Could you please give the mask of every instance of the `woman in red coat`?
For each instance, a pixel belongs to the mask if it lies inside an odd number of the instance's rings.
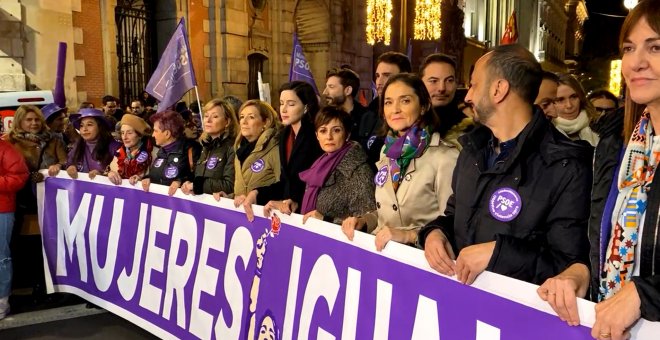
[[[3,319],[9,313],[9,305],[8,300],[11,290],[12,269],[10,249],[9,245],[13,228],[14,218],[14,213],[16,206],[16,194],[24,185],[28,178],[29,172],[22,155],[9,143],[0,139],[0,319]]]

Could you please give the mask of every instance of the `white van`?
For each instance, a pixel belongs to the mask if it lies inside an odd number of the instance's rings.
[[[20,105],[34,105],[40,108],[46,105],[54,102],[52,91],[20,91],[16,92],[0,92],[0,117],[2,124],[0,127],[0,134],[4,133],[10,129],[12,124],[15,111]]]

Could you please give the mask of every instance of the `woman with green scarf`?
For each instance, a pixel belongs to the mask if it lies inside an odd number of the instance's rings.
[[[430,96],[422,80],[415,75],[407,73],[402,73],[391,77],[385,85],[380,105],[380,114],[388,124],[384,127],[385,143],[380,159],[376,164],[377,172],[374,179],[376,186],[375,194],[377,210],[360,216],[349,217],[342,222],[342,230],[352,240],[355,229],[370,232],[376,236],[376,247],[380,252],[390,240],[406,244],[415,245],[417,240],[417,233],[420,228],[436,218],[439,211],[444,212],[447,200],[452,193],[451,184],[453,171],[459,152],[454,146],[443,141],[437,131],[439,119],[432,110]]]

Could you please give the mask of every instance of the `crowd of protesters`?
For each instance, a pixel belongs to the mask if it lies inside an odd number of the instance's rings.
[[[652,190],[654,174],[660,155],[660,138],[654,134],[660,127],[660,61],[655,57],[660,29],[660,4],[643,0],[628,16],[621,32],[622,70],[627,87],[624,106],[616,96],[602,89],[588,94],[573,75],[545,72],[532,54],[519,45],[497,46],[477,61],[464,99],[457,95],[456,63],[452,57],[437,52],[424,58],[418,73],[413,73],[409,59],[399,52],[386,52],[377,59],[375,83],[378,96],[366,107],[358,102],[359,76],[347,67],[329,70],[320,101],[310,84],[297,80],[280,87],[278,111],[265,101],[228,96],[188,107],[184,103],[155,113],[157,104],[147,93],[131,102],[124,113],[113,96],[104,96],[102,110],[84,102],[76,114],[52,104],[43,108],[22,105],[16,112],[14,124],[0,143],[0,317],[6,314],[11,274],[8,247],[15,212],[22,233],[36,214],[35,184],[64,170],[74,179],[81,172],[108,177],[113,184],[140,184],[146,192],[151,184],[168,185],[170,196],[179,190],[188,195],[212,194],[217,200],[230,199],[253,221],[253,204],[262,205],[267,217],[275,212],[303,214],[305,223],[314,218],[337,224],[351,241],[356,230],[374,234],[376,248],[381,251],[391,241],[422,248],[432,269],[470,285],[484,269],[540,285],[538,293],[568,324],[578,325],[576,297],[587,297],[598,303],[592,335],[600,339],[623,338],[637,318],[660,321],[660,286],[658,241],[660,190]]]

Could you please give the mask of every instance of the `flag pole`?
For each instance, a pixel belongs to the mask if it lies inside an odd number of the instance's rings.
[[[199,119],[198,122],[198,128],[201,128],[202,124],[202,113],[201,115],[202,108],[202,104],[199,98],[198,87],[196,84],[194,87],[198,106],[199,113],[197,113]]]

